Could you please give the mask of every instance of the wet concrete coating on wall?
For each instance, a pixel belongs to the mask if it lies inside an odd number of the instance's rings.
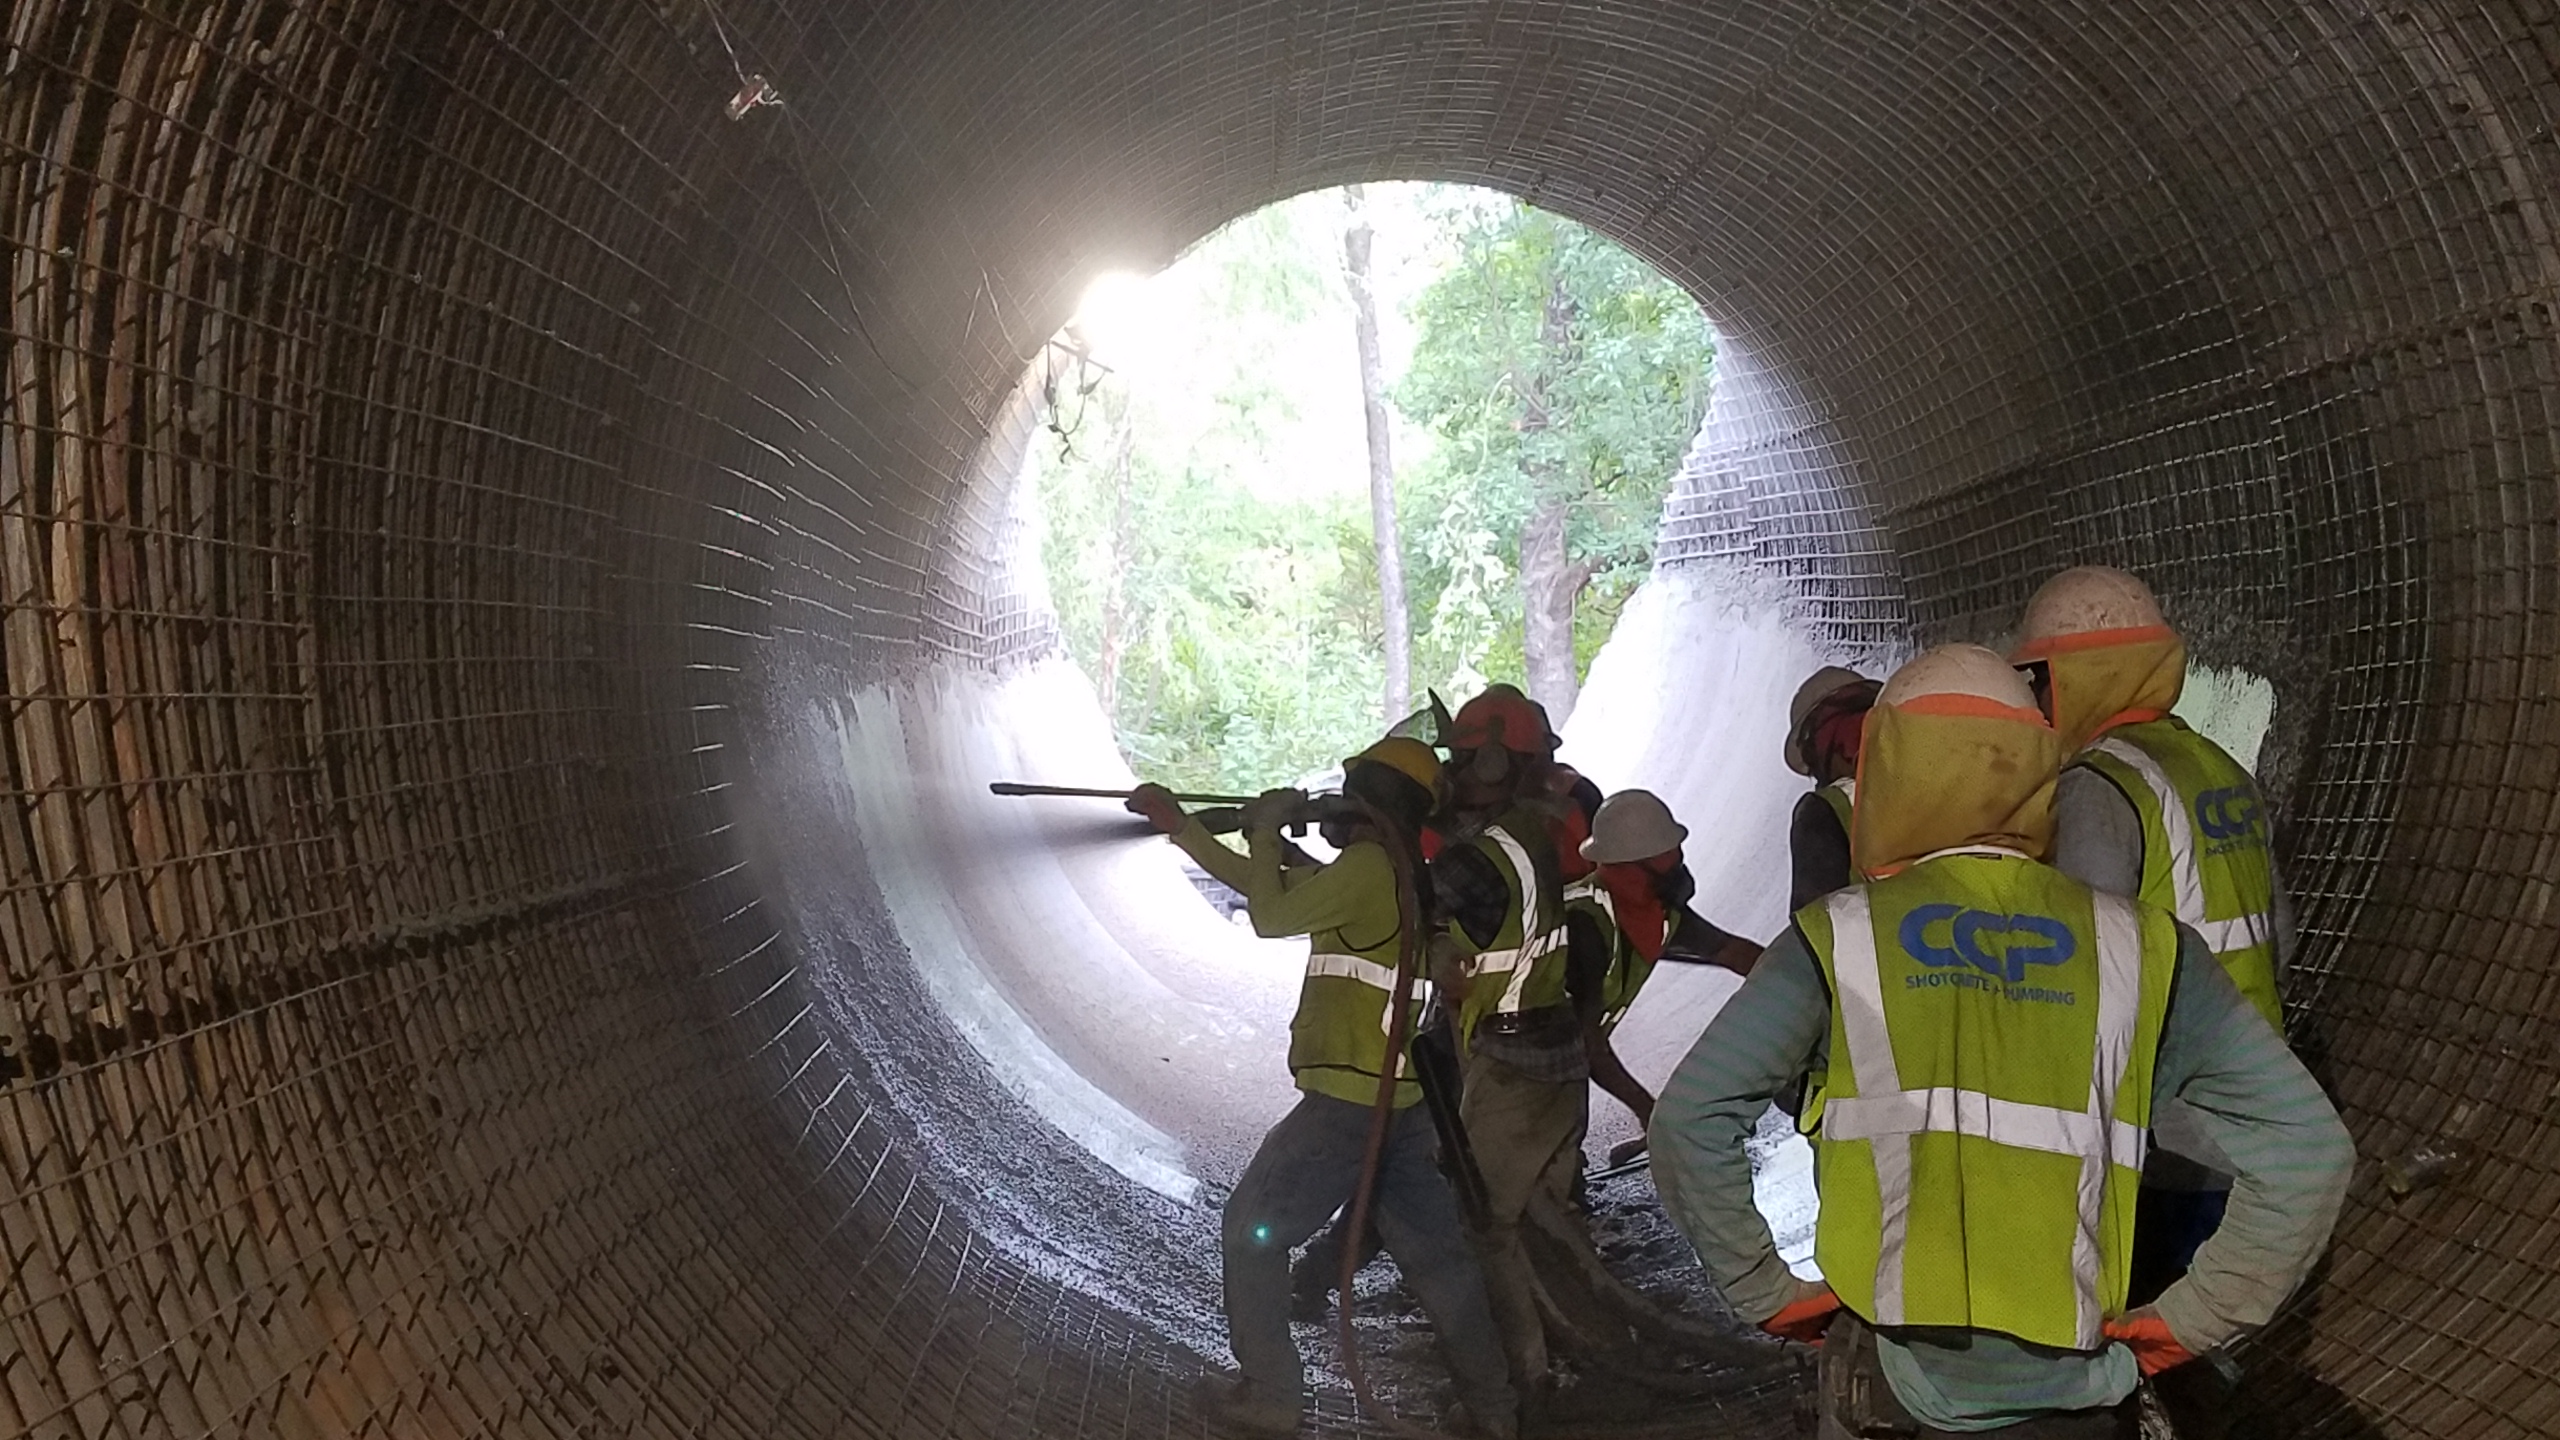
[[[1774,929],[1774,713],[1804,662],[1998,634],[2038,577],[2080,559],[2143,570],[2208,661],[2274,682],[2268,765],[2307,943],[2287,1001],[2365,1156],[2333,1254],[2299,1304],[2243,1353],[2268,1434],[2506,1437],[2560,1430],[2560,972],[2553,971],[2560,686],[2560,18],[2547,3],[1424,0],[1371,4],[473,0],[17,0],[0,62],[0,195],[9,237],[0,422],[0,672],[7,686],[0,988],[0,1432],[72,1436],[1144,1436],[1203,1433],[1185,1386],[1217,1344],[1208,1206],[1277,1105],[1288,956],[1239,938],[1103,813],[1001,811],[981,779],[1087,777],[1109,748],[1010,568],[1002,457],[1032,423],[1013,386],[1096,270],[1155,267],[1225,219],[1309,187],[1406,177],[1492,185],[1605,230],[1693,290],[1724,337],[1714,412],[1665,516],[1660,573],[1599,668],[1567,741],[1605,783],[1655,782],[1712,837],[1710,891],[1747,928]],[[1787,1434],[1790,1377],[1775,1368],[1624,1433]],[[1644,1062],[1664,1066],[1717,996],[1665,994]]]

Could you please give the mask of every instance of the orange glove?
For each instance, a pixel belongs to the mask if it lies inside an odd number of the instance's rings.
[[[1181,830],[1185,822],[1184,812],[1166,787],[1150,783],[1137,786],[1124,805],[1127,810],[1144,818],[1160,833],[1171,835]]]
[[[1794,1299],[1761,1325],[1762,1330],[1779,1337],[1811,1345],[1819,1345],[1834,1316],[1842,1307],[1837,1295],[1825,1284],[1799,1281]]]
[[[2152,1376],[2196,1360],[2197,1356],[2188,1350],[2173,1336],[2164,1320],[2154,1311],[2145,1307],[2104,1323],[2101,1330],[2108,1337],[2124,1344],[2133,1351],[2142,1374]]]

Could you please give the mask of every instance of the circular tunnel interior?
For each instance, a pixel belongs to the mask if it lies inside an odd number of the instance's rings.
[[[1768,739],[1771,686],[1717,637],[1766,626],[1811,658],[1998,636],[2040,577],[2086,560],[2143,572],[2205,663],[2268,677],[2277,700],[2264,764],[2304,940],[2286,1004],[2363,1157],[2331,1255],[2288,1311],[2242,1349],[2249,1419],[2268,1435],[2490,1437],[2560,1430],[2560,974],[2553,970],[2560,534],[2560,17],[2549,5],[1793,3],[927,4],[21,0],[0,63],[0,193],[9,233],[0,432],[0,655],[10,802],[0,823],[0,1243],[0,1434],[80,1435],[1201,1435],[1187,1386],[1214,1350],[1215,1253],[1184,1183],[1235,1163],[1212,1136],[1169,1150],[1105,1105],[1034,1107],[1134,1060],[1071,1037],[1076,1007],[1124,1006],[1194,1065],[1281,1090],[1276,1039],[1179,1020],[1227,977],[1080,821],[991,815],[979,780],[1083,762],[1105,738],[1043,724],[1041,616],[1006,568],[1005,456],[1032,424],[1015,386],[1095,272],[1158,267],[1227,219],[1313,187],[1408,178],[1491,186],[1604,231],[1690,289],[1721,337],[1714,407],[1664,515],[1650,618],[1597,666],[1611,756],[1719,813],[1717,755]],[[1790,1380],[1772,1372],[1665,1417],[1657,1433],[1789,1434]],[[1042,952],[1107,957],[1121,991],[1039,975]]]

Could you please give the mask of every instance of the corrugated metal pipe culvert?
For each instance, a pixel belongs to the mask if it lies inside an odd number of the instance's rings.
[[[1178,1134],[1113,1069],[1168,1064],[1268,1102],[1279,1045],[1267,1023],[1135,1031],[1181,1051],[1101,1053],[1087,1011],[1174,1015],[1189,953],[1104,834],[988,817],[968,788],[1012,765],[1039,779],[1043,622],[1010,582],[1000,463],[1037,422],[1008,396],[1097,269],[1154,267],[1227,218],[1313,186],[1404,178],[1492,185],[1607,231],[1691,288],[1725,337],[1716,410],[1665,524],[1664,573],[1756,576],[1809,648],[1860,652],[1998,632],[2041,574],[2086,559],[2150,575],[2209,663],[2270,678],[2278,696],[2269,764],[2307,944],[2289,999],[2366,1156],[2333,1254],[2302,1301],[2247,1354],[2264,1433],[2485,1439],[2560,1433],[2560,316],[2560,19],[2548,3],[2328,0],[1407,0],[1374,4],[1161,0],[14,0],[0,60],[0,678],[6,679],[0,847],[0,1432],[64,1436],[1146,1436],[1204,1433],[1185,1388],[1216,1339],[1205,1209],[1252,1127],[1211,1116]],[[1665,1434],[1788,1434],[1784,1376],[1700,1396]],[[1699,715],[1665,705],[1647,743],[1668,754]]]

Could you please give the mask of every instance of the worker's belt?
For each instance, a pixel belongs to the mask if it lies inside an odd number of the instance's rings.
[[[1475,1028],[1477,1033],[1549,1038],[1578,1033],[1578,1025],[1571,1007],[1558,1005],[1518,1012],[1498,1012],[1481,1017]]]

